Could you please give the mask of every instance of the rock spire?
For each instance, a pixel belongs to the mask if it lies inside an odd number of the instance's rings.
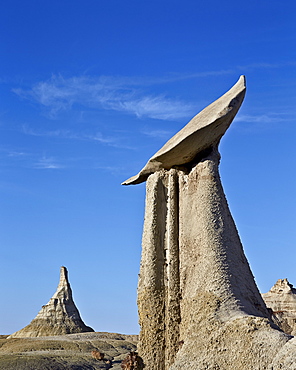
[[[93,329],[85,325],[81,318],[78,310],[73,300],[71,287],[68,278],[68,272],[66,268],[62,266],[60,270],[60,280],[56,292],[47,304],[43,306],[35,318],[31,322],[31,323],[22,329],[10,335],[11,338],[32,337],[59,335],[84,332],[93,332]]]
[[[219,142],[234,118],[244,98],[246,87],[243,75],[232,89],[197,115],[153,156],[139,173],[122,184],[129,185],[146,181],[146,202],[141,262],[138,286],[138,307],[141,330],[138,351],[148,370],[221,369],[225,370],[268,369],[292,369],[291,364],[296,362],[296,343],[269,320],[269,313],[256,285],[247,260],[220,181],[219,169],[220,155],[218,151]]]

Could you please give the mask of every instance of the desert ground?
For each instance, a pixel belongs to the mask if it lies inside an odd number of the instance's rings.
[[[6,335],[0,335],[0,370],[67,370],[69,369],[74,370],[87,369],[91,370],[102,369],[108,369],[109,365],[104,361],[93,358],[91,352],[96,350],[105,354],[105,360],[111,359],[113,365],[112,369],[117,370],[121,370],[121,362],[130,351],[135,351],[138,339],[138,335],[126,335],[113,333],[97,332],[88,332],[90,333],[73,334],[33,338],[15,338],[7,339]]]

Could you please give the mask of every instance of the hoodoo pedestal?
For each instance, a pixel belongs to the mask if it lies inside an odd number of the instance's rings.
[[[295,360],[294,341],[270,321],[268,311],[257,288],[243,249],[222,188],[218,169],[220,158],[218,147],[221,138],[231,123],[242,103],[245,93],[245,79],[243,75],[232,89],[197,115],[153,156],[139,173],[123,184],[135,184],[146,181],[146,203],[138,293],[139,322],[141,327],[139,351],[148,370],[221,369],[290,369]]]

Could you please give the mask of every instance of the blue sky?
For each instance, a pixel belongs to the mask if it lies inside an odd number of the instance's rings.
[[[1,91],[0,112],[0,279],[1,283],[0,334],[9,334],[27,325],[57,289],[60,265],[67,266],[75,301],[86,324],[98,331],[138,333],[136,298],[144,209],[145,185],[123,187],[121,182],[138,172],[150,157],[197,113],[231,87],[242,73],[247,77],[247,94],[241,110],[221,142],[221,176],[227,198],[259,289],[263,292],[268,291],[278,278],[287,278],[296,285],[295,258],[295,160],[296,128],[295,123],[296,73],[296,2],[288,0],[284,4],[274,0],[241,2],[209,0],[203,3],[191,0],[126,1],[70,0],[12,0],[0,2],[0,87]]]

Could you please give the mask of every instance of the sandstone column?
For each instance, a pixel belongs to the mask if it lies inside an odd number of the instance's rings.
[[[138,290],[138,301],[140,320],[142,329],[139,350],[145,351],[148,364],[152,362],[155,369],[163,369],[164,364],[171,364],[178,349],[180,314],[180,298],[178,226],[178,172],[172,168],[170,171],[160,171],[150,176],[147,182],[147,189],[146,208],[143,238],[143,247]]]

